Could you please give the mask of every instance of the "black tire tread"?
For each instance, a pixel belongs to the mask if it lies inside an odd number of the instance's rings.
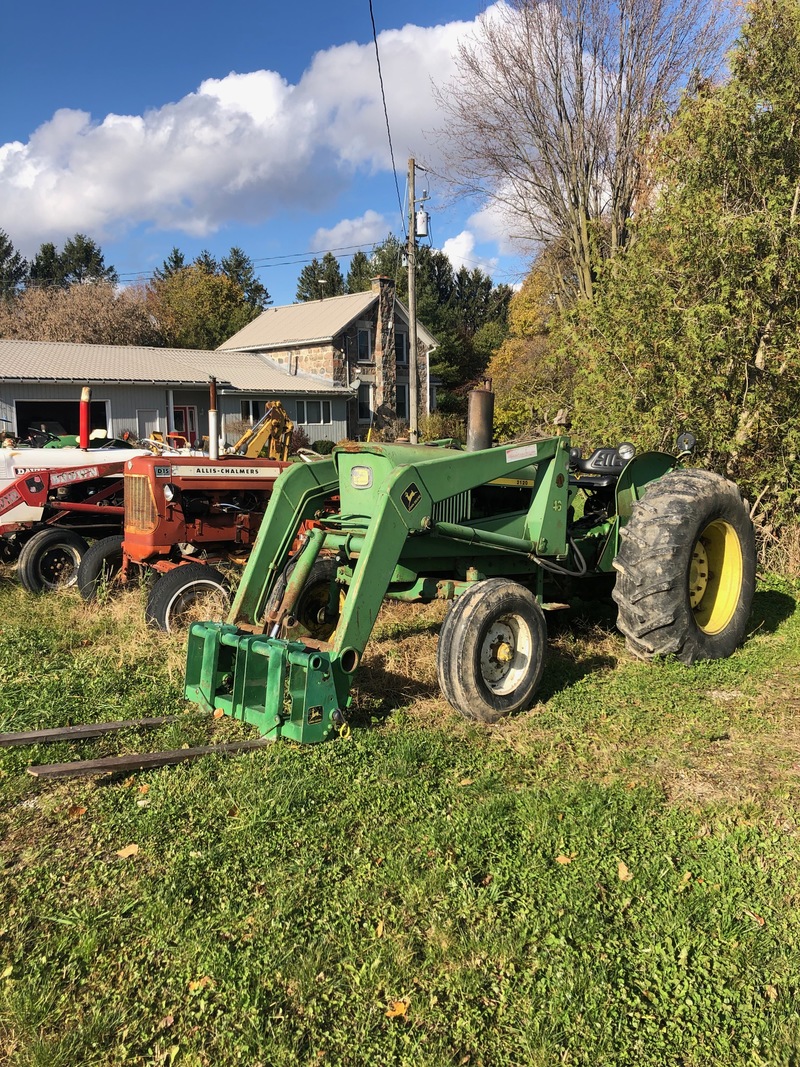
[[[85,539],[74,531],[48,528],[33,535],[23,546],[17,562],[17,578],[26,591],[36,594],[44,592],[49,588],[42,582],[39,570],[40,558],[44,552],[59,545],[73,549],[80,560],[89,548]],[[71,579],[63,584],[65,588],[73,585],[77,579],[78,566],[76,566]]]
[[[229,586],[225,578],[216,568],[200,563],[191,563],[178,566],[159,577],[151,588],[147,601],[145,611],[146,620],[151,626],[172,633],[174,628],[170,625],[170,609],[175,597],[185,590],[189,591],[194,586],[198,586],[198,592],[212,584],[229,593]]]
[[[619,551],[613,565],[618,573],[613,598],[619,607],[617,624],[633,654],[643,659],[672,654],[685,663],[707,658],[721,658],[730,654],[744,638],[755,582],[755,542],[749,510],[735,484],[710,471],[689,469],[671,472],[649,486],[645,497],[635,504],[630,520],[621,530]],[[688,571],[692,549],[701,531],[716,518],[723,518],[737,530],[743,559],[743,578],[739,603],[730,624],[718,635],[707,635],[697,626],[689,603]]]
[[[441,691],[449,703],[468,720],[492,724],[505,716],[530,706],[542,675],[547,644],[547,627],[543,612],[534,595],[522,585],[508,579],[496,578],[478,582],[456,599],[445,617],[440,632],[437,650],[437,675]],[[526,681],[513,695],[497,696],[482,682],[476,663],[476,640],[480,642],[480,634],[492,617],[498,617],[511,611],[527,613],[534,632],[533,660]]]
[[[89,547],[82,558],[77,577],[77,584],[81,597],[87,602],[93,601],[103,581],[108,581],[121,570],[123,558],[123,535],[113,535],[95,542]]]

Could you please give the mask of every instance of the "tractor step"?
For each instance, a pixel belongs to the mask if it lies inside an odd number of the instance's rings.
[[[270,743],[270,738],[260,737],[252,740],[147,753],[137,753],[126,755],[27,767],[28,773],[37,778],[53,779],[97,775],[147,769],[176,764],[210,754],[232,755],[262,747]]]

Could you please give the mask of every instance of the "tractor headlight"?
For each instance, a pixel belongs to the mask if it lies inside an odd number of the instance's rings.
[[[619,445],[617,450],[622,459],[626,462],[630,461],[636,453],[635,445],[629,442],[624,442]]]
[[[172,503],[176,498],[179,492],[178,488],[174,485],[170,483],[166,483],[163,488],[164,496],[167,503]]]
[[[361,465],[352,467],[350,479],[352,488],[359,489],[367,489],[371,487],[373,483],[373,473],[372,468]]]

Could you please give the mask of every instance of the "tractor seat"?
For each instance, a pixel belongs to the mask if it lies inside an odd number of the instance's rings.
[[[569,461],[570,473],[570,485],[590,485],[594,488],[609,488],[614,485],[627,462],[620,454],[617,448],[611,447],[597,448],[587,459],[583,459],[578,448],[570,449]]]

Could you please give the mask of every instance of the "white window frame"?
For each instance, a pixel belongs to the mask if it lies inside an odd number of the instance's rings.
[[[409,340],[408,333],[404,330],[395,330],[395,342],[396,364],[404,367],[408,365],[409,359]],[[402,352],[398,355],[397,350],[398,342],[402,342]]]
[[[369,363],[373,361],[373,342],[372,344],[373,330],[372,325],[367,323],[357,324],[356,337],[356,343],[357,361],[360,363]],[[366,357],[362,356],[361,343],[360,343],[362,334],[366,335],[367,343],[367,353]]]
[[[402,421],[409,422],[409,384],[404,382],[396,382],[396,398],[397,396],[396,410],[397,418]],[[401,397],[402,395],[405,411],[401,414]]]
[[[295,420],[298,425],[309,425],[313,426],[320,425],[330,425],[332,421],[331,401],[326,399],[305,399],[296,401],[296,418]],[[308,414],[308,405],[312,403],[320,404],[320,420],[313,421],[307,418]]]
[[[372,420],[374,393],[374,387],[373,383],[365,382],[361,382],[358,389],[357,400],[358,409],[357,412],[357,420],[360,425],[366,425],[371,424]],[[368,412],[366,416],[362,416],[361,411],[362,406],[361,393],[362,389],[367,390],[367,396]]]

